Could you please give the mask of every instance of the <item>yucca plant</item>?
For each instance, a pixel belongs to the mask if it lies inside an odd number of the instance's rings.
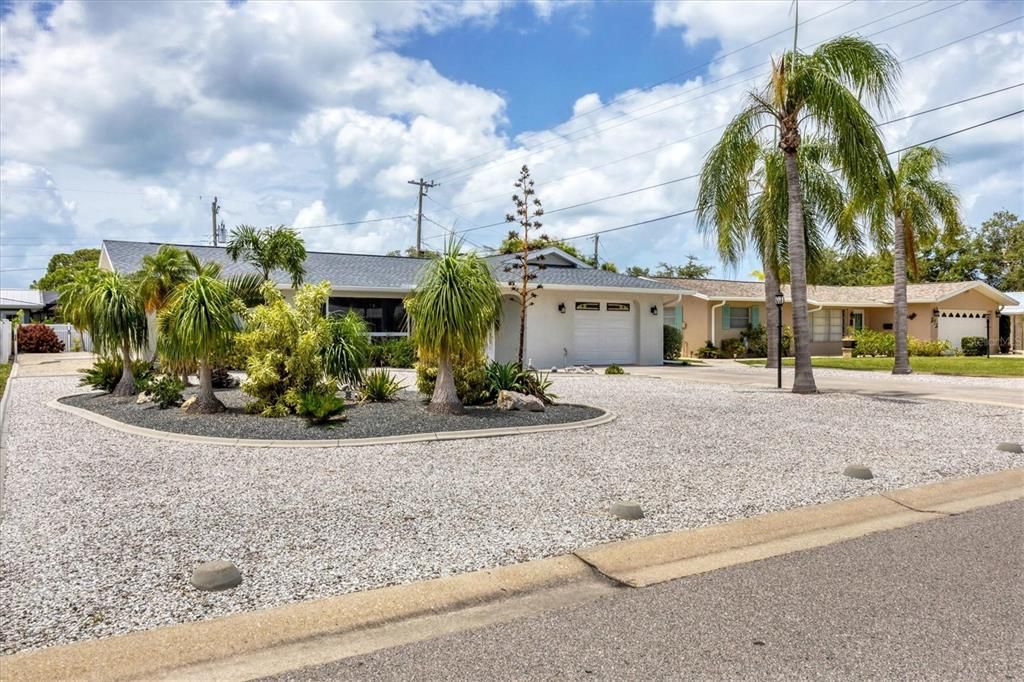
[[[523,392],[523,380],[524,372],[517,362],[500,363],[492,362],[486,367],[486,380],[489,391],[495,396],[502,390]]]
[[[365,374],[359,393],[361,402],[390,402],[405,387],[393,373],[385,369],[372,369]]]

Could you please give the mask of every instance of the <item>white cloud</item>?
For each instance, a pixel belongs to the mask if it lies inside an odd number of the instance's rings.
[[[268,143],[257,143],[237,147],[225,154],[216,164],[217,170],[227,170],[242,169],[250,171],[267,169],[276,163],[276,157],[273,147]]]

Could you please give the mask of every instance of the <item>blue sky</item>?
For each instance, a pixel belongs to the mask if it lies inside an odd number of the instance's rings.
[[[48,4],[0,0],[0,76],[3,80],[0,126],[0,286],[23,286],[41,275],[50,254],[111,238],[198,243],[209,241],[209,202],[218,195],[227,226],[285,224],[299,228],[311,249],[371,253],[407,248],[415,239],[415,190],[406,181],[423,176],[442,182],[425,205],[427,245],[437,247],[453,228],[480,247],[497,245],[507,226],[471,229],[503,220],[519,165],[529,163],[546,208],[545,230],[589,251],[592,231],[653,219],[693,207],[696,182],[678,181],[609,201],[593,200],[694,174],[748,89],[763,82],[771,58],[792,44],[790,2],[483,2],[68,2]],[[802,47],[854,30],[905,58],[935,50],[905,64],[898,102],[878,119],[903,116],[1024,81],[1024,27],[1018,2],[820,0],[801,3]],[[962,194],[965,221],[975,226],[1001,207],[1024,215],[1024,117],[1019,116],[941,141],[951,160],[946,177]],[[602,236],[603,257],[623,266],[683,262],[691,254],[714,266],[716,276],[745,276],[759,265],[752,254],[734,269],[720,263],[712,245],[686,215]],[[1024,88],[901,121],[882,130],[889,148],[905,146],[1023,108]]]

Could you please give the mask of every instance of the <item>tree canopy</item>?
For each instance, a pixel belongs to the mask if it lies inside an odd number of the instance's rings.
[[[631,266],[625,270],[625,274],[636,277],[658,277],[688,279],[707,279],[714,267],[701,264],[696,256],[688,255],[686,264],[678,265],[673,265],[666,262],[660,262],[653,273],[648,267],[640,266]]]
[[[76,250],[70,253],[57,253],[50,258],[47,269],[46,274],[31,284],[32,288],[45,291],[56,291],[73,280],[77,274],[83,271],[93,272],[98,271],[100,248],[85,248]]]

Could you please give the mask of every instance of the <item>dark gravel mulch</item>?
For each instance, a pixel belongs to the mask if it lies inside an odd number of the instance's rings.
[[[544,413],[502,411],[493,406],[468,407],[466,415],[459,416],[434,414],[427,411],[425,397],[414,391],[402,391],[394,402],[350,405],[345,413],[346,419],[319,426],[309,425],[302,417],[265,418],[245,413],[243,407],[248,398],[238,389],[216,391],[218,397],[228,408],[226,412],[210,415],[188,414],[177,408],[160,409],[151,403],[138,405],[135,398],[114,398],[106,394],[89,393],[60,398],[63,403],[86,409],[128,424],[164,431],[214,437],[277,440],[337,439],[378,437],[430,432],[469,430],[564,423],[586,420],[601,415],[604,411],[592,407],[564,404],[549,405]],[[185,398],[195,394],[195,388],[185,390]]]

